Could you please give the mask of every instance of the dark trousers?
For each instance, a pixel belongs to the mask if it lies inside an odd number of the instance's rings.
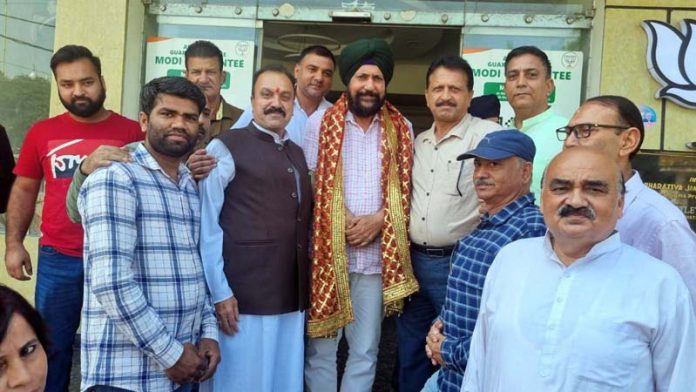
[[[399,384],[401,392],[420,392],[427,379],[434,373],[437,368],[433,366],[425,353],[425,339],[433,322],[438,316],[445,300],[447,282],[450,266],[450,255],[430,255],[413,250],[411,254],[411,259],[415,276],[420,286],[420,290],[407,301],[403,312],[397,320],[397,329],[399,341]]]

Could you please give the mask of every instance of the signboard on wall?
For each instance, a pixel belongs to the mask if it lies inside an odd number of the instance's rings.
[[[464,49],[462,57],[467,60],[473,69],[474,77],[474,96],[489,94],[497,95],[501,103],[501,111],[502,125],[514,127],[514,112],[507,100],[504,89],[505,77],[505,57],[510,51],[506,49]],[[549,104],[557,114],[570,118],[580,105],[582,83],[583,53],[578,51],[545,51],[552,65],[552,75],[555,85],[555,89],[549,97]]]
[[[228,103],[241,108],[247,108],[250,103],[249,98],[251,94],[254,68],[254,42],[241,40],[211,40],[223,53],[223,70],[227,72],[227,77],[221,88],[221,94]],[[197,39],[184,38],[148,37],[146,57],[146,81],[163,76],[185,76],[185,67],[184,54],[189,44]]]
[[[684,214],[689,222],[692,229],[696,231],[696,156],[688,154],[644,153],[639,153],[632,161],[633,167],[638,170],[644,183],[672,201]]]

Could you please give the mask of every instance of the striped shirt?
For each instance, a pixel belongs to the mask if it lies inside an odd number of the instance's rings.
[[[132,163],[115,163],[90,175],[80,191],[78,203],[85,230],[84,252],[85,268],[85,285],[82,318],[82,340],[81,345],[82,391],[94,385],[106,385],[134,391],[172,391],[178,386],[166,377],[164,370],[173,367],[182,354],[184,343],[197,343],[201,337],[217,340],[218,329],[206,285],[198,250],[200,223],[200,205],[196,186],[185,166],[180,164],[177,183],[166,174],[144,146],[139,145],[132,157]]]
[[[470,341],[478,315],[480,301],[486,275],[490,266],[498,252],[504,246],[518,239],[543,236],[546,230],[542,215],[534,202],[534,197],[531,192],[512,202],[493,216],[483,215],[479,224],[473,232],[457,242],[451,261],[451,270],[448,280],[445,303],[441,312],[440,317],[443,322],[443,333],[445,337],[441,347],[441,354],[445,364],[439,373],[438,384],[440,391],[459,392],[463,378],[468,356]]]
[[[345,122],[344,138],[341,153],[341,161],[343,165],[344,191],[344,199],[347,210],[356,216],[373,214],[380,210],[383,204],[381,188],[381,161],[380,157],[381,131],[380,114],[376,115],[367,130],[363,130],[356,122],[352,113],[348,111]],[[380,236],[366,247],[354,247],[347,244],[348,268],[350,273],[373,274],[380,274],[382,270],[382,264],[380,248]],[[313,172],[316,168],[317,164],[319,141],[319,132],[324,111],[317,111],[308,119],[306,127],[303,148],[306,157],[308,168]]]

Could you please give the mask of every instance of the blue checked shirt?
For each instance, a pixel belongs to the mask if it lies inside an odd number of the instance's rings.
[[[78,205],[85,230],[84,254],[85,270],[81,352],[82,391],[94,385],[106,385],[134,391],[172,391],[178,386],[166,377],[164,370],[174,365],[182,354],[184,343],[196,344],[202,337],[217,340],[218,331],[199,256],[200,205],[196,186],[187,169],[180,164],[177,184],[166,174],[144,146],[140,145],[134,153],[132,163],[115,163],[90,175],[80,191]]]
[[[543,236],[547,230],[539,209],[534,203],[533,193],[528,193],[509,204],[495,215],[483,215],[479,224],[473,232],[457,242],[451,258],[451,270],[448,280],[445,303],[439,317],[443,322],[443,333],[446,337],[441,346],[441,353],[444,363],[438,377],[439,390],[447,392],[459,392],[460,390],[468,357],[470,341],[478,315],[480,301],[486,275],[490,266],[498,252],[503,246],[518,239]]]

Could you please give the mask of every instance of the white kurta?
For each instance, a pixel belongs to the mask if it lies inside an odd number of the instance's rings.
[[[297,96],[294,101],[292,118],[286,126],[286,129],[289,139],[296,143],[298,146],[302,147],[304,138],[305,126],[309,116],[303,109],[299,102]],[[253,111],[251,107],[247,107],[231,129],[244,128],[253,120]],[[317,108],[314,112],[323,112],[333,105],[323,97],[322,100]]]
[[[639,392],[662,391],[694,391],[696,369],[696,322],[687,288],[677,272],[670,266],[636,249],[622,243],[617,233],[594,246],[586,256],[565,267],[552,250],[548,236],[516,241],[503,248],[494,261],[486,279],[479,315],[473,335],[462,391],[508,392],[513,391],[614,391]]]
[[[213,378],[201,385],[201,391],[206,392],[248,391],[261,392],[288,391],[301,391],[303,387],[304,343],[304,312],[298,311],[279,315],[240,315],[239,332],[233,336],[229,336],[220,331],[219,344],[222,359]],[[207,147],[207,152],[218,160],[217,167],[200,183],[201,211],[201,231],[200,250],[207,282],[214,304],[230,298],[234,296],[223,270],[224,262],[222,252],[223,233],[218,221],[224,200],[224,190],[236,175],[233,157],[225,145],[220,140],[213,140]],[[283,139],[278,138],[276,134],[271,133],[278,144],[286,140],[288,135]]]
[[[620,234],[623,241],[673,266],[681,275],[691,293],[692,304],[696,305],[696,234],[692,231],[684,214],[668,199],[645,185],[642,180],[639,173],[634,171],[633,175],[626,183],[626,190],[623,216],[618,220],[616,228]]]

